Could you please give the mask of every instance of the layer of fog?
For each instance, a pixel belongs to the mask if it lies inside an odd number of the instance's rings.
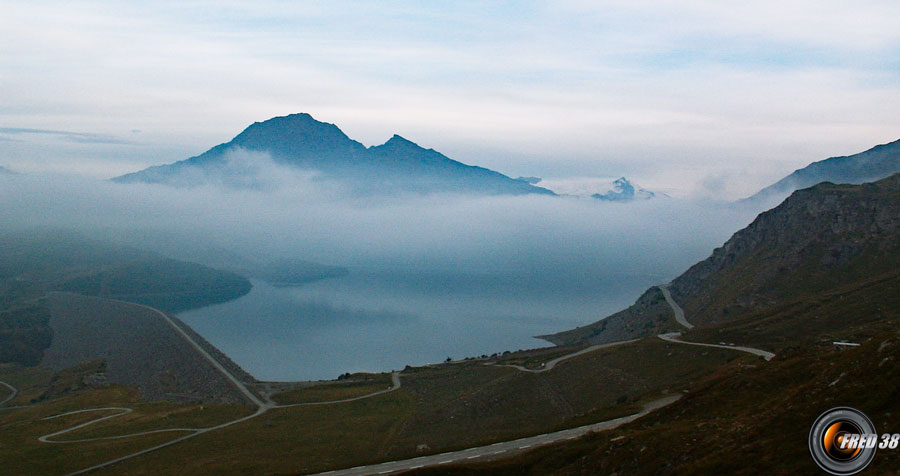
[[[442,359],[445,355],[464,356],[542,345],[530,336],[559,331],[596,320],[633,302],[647,287],[670,280],[707,255],[758,212],[721,203],[660,199],[619,203],[572,197],[353,194],[312,174],[276,166],[263,157],[247,154],[232,159],[227,174],[197,175],[191,179],[204,184],[192,187],[116,183],[57,175],[0,175],[0,221],[3,232],[39,227],[70,228],[94,238],[118,242],[220,267],[282,258],[295,258],[348,267],[351,274],[287,291],[260,286],[243,300],[185,315],[189,323],[259,377],[277,379],[333,377],[342,371],[383,370]]]
[[[237,164],[233,175],[245,188],[214,181],[195,187],[111,183],[58,175],[21,175],[4,177],[0,183],[1,217],[6,229],[51,226],[70,227],[100,238],[134,240],[136,229],[147,238],[141,245],[189,257],[197,248],[222,248],[255,258],[292,257],[345,266],[461,270],[523,274],[635,273],[670,278],[703,257],[751,219],[755,212],[724,204],[666,199],[616,204],[585,198],[525,196],[395,195],[348,196],[337,186],[254,157],[251,165]]]

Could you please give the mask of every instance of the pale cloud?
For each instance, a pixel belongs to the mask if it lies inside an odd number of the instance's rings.
[[[434,5],[411,2],[373,5],[367,2],[297,3],[264,0],[250,4],[243,2],[4,2],[0,25],[0,103],[0,127],[82,131],[104,137],[129,137],[132,128],[144,131],[134,146],[94,153],[95,160],[109,159],[108,173],[96,162],[91,174],[110,177],[124,170],[183,159],[231,138],[252,122],[302,110],[342,128],[348,135],[368,145],[380,143],[396,133],[462,161],[487,166],[512,175],[625,175],[647,185],[688,194],[707,194],[712,176],[724,196],[743,196],[811,161],[856,152],[897,138],[900,122],[894,113],[900,106],[900,34],[893,21],[900,16],[900,4],[885,2],[762,1],[744,3],[651,1],[561,2],[499,6],[477,2]],[[0,156],[0,161],[25,170],[51,168],[28,162],[28,149],[20,147],[15,157]],[[46,154],[35,144],[34,161]]]

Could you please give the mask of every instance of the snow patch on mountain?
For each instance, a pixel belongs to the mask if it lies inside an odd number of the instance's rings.
[[[618,202],[649,199],[666,195],[642,188],[624,177],[616,179],[609,177],[571,177],[567,178],[540,179],[538,186],[548,189],[560,195],[583,197],[590,197],[606,201],[618,201]]]

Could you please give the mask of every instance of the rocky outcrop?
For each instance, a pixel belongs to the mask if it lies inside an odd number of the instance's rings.
[[[594,323],[559,333],[550,335],[536,336],[559,346],[601,344],[626,340],[680,330],[680,326],[675,322],[672,312],[659,288],[655,287],[648,290],[630,307]]]
[[[778,207],[761,214],[748,226],[734,234],[722,247],[715,249],[710,257],[690,268],[669,285],[673,298],[683,308],[690,323],[698,327],[729,321],[770,306],[812,297],[843,286],[899,273],[900,253],[900,173],[874,183],[858,185],[839,185],[824,183],[794,193]],[[541,338],[559,345],[586,343],[595,344],[646,336],[670,330],[679,330],[671,317],[671,311],[657,288],[651,288],[632,306],[593,324]]]
[[[670,288],[674,297],[684,308],[695,325],[721,321],[785,299],[819,292],[842,283],[896,269],[900,239],[900,173],[872,184],[854,185],[837,185],[826,183],[795,192],[779,206],[758,216],[748,227],[735,233],[722,247],[716,249],[709,258],[693,266],[672,282]]]

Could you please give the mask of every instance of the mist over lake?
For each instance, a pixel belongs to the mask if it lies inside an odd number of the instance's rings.
[[[362,269],[343,277],[333,278],[296,287],[274,287],[256,279],[251,293],[231,302],[181,313],[180,317],[257,378],[265,380],[309,380],[334,378],[345,372],[388,370],[465,357],[551,345],[532,336],[550,333],[584,324],[626,306],[644,289],[660,280],[660,276],[615,274],[550,278],[536,274],[515,276],[466,272],[407,272],[400,270]]]
[[[260,380],[331,379],[345,372],[383,371],[445,360],[550,345],[532,336],[552,333],[587,324],[630,305],[646,288],[672,279],[751,219],[755,211],[726,204],[663,198],[623,204],[577,197],[392,194],[362,197],[344,194],[302,175],[272,164],[269,186],[249,189],[208,185],[189,188],[136,184],[125,185],[60,176],[27,175],[4,177],[0,197],[8,205],[0,214],[10,228],[61,227],[99,238],[218,268],[240,270],[276,259],[299,259],[346,268],[349,274],[293,287],[273,287],[252,274],[254,288],[248,295],[226,303],[179,314],[186,322]]]

